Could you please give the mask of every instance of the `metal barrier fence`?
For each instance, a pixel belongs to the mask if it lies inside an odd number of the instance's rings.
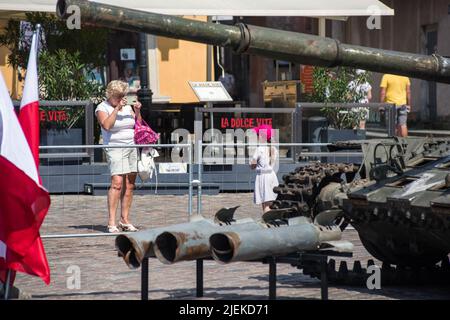
[[[394,136],[396,125],[396,106],[391,104],[381,103],[370,103],[366,104],[358,103],[313,103],[301,102],[296,104],[295,108],[227,108],[222,107],[214,108],[195,108],[195,121],[194,128],[197,145],[205,130],[214,128],[211,121],[205,125],[205,115],[209,115],[209,119],[214,119],[213,114],[233,115],[238,118],[245,118],[249,115],[270,115],[271,118],[284,116],[290,120],[285,124],[283,128],[285,138],[289,136],[289,140],[293,143],[314,143],[320,141],[305,141],[305,138],[312,140],[305,135],[304,129],[302,129],[305,111],[310,110],[315,110],[319,111],[324,108],[335,108],[351,110],[357,108],[365,108],[378,111],[385,110],[386,116],[383,130],[387,131],[387,136]],[[289,153],[292,160],[299,156],[298,150],[293,146]],[[281,129],[275,126],[274,129]],[[282,138],[280,141],[284,142]]]
[[[350,110],[356,108],[366,108],[370,110],[374,110],[378,111],[383,110],[387,112],[386,123],[386,129],[388,136],[395,136],[396,118],[396,108],[395,104],[379,103],[369,103],[365,104],[361,103],[330,103],[326,104],[318,103],[297,103],[296,106],[300,124],[302,119],[304,110],[309,109],[335,108]],[[301,126],[298,127],[301,128]]]
[[[83,148],[84,149],[125,148],[141,148],[145,147],[162,148],[174,148],[187,150],[188,157],[187,166],[187,180],[188,191],[187,211],[189,216],[193,215],[194,207],[193,199],[195,186],[197,189],[197,195],[196,214],[203,214],[203,192],[202,188],[209,183],[203,179],[204,169],[208,167],[203,156],[204,148],[210,147],[229,148],[253,148],[262,145],[257,143],[211,143],[205,144],[200,141],[197,158],[198,160],[196,164],[193,163],[193,155],[194,145],[190,143],[184,144],[131,145],[119,146],[87,145],[73,146],[42,146],[40,150],[54,149],[58,150]],[[214,181],[220,185],[228,184],[228,192],[240,193],[242,188],[238,186],[238,182],[247,179],[247,190],[253,189],[254,179],[253,175],[248,168],[249,158],[245,158],[244,162],[248,172],[244,173],[238,170],[232,172],[228,171],[230,163],[215,163],[214,165],[217,169],[217,173],[214,177],[219,181]],[[292,163],[288,162],[280,162],[288,167],[283,169],[288,172],[297,166],[305,165],[311,162],[306,157],[315,157],[321,160],[332,162],[336,162],[336,159],[340,159],[345,162],[354,162],[363,157],[361,152],[336,152],[320,151],[314,152],[302,151],[301,156],[306,160]],[[45,239],[94,237],[111,236],[118,234],[100,233],[84,233],[66,234],[56,233],[41,236]],[[306,147],[325,148],[331,144],[327,143],[270,143],[265,145],[270,145],[278,147],[291,147],[302,148]],[[65,195],[63,192],[62,199],[58,199],[57,205],[62,203],[62,211],[66,209],[75,211],[83,207],[84,203],[75,203],[65,202]],[[73,178],[80,180],[80,173],[76,173],[72,172],[68,172],[66,179]],[[65,180],[64,164],[60,168],[62,174],[61,183],[64,184]],[[103,172],[102,176],[109,179],[110,175]],[[93,209],[91,206],[89,210],[98,210],[95,204]],[[46,173],[41,171],[45,181]],[[88,167],[95,167],[95,164],[89,164]],[[214,201],[214,196],[212,196],[210,201]],[[80,172],[80,165],[76,166]],[[233,179],[236,185],[233,188]],[[78,201],[87,201],[82,199],[78,199]],[[193,170],[195,165],[198,170]],[[208,210],[208,215],[213,211]],[[207,206],[209,209],[213,206]],[[208,195],[206,199],[210,199]],[[97,230],[100,228],[92,228]],[[236,163],[234,162],[231,167]]]
[[[203,149],[207,147],[213,147],[224,148],[228,147],[245,148],[249,148],[261,146],[290,147],[302,148],[307,147],[322,148],[332,145],[329,143],[263,143],[265,144],[257,143],[202,143],[201,140],[197,149],[198,155],[197,154],[198,177],[196,181],[198,185],[197,210],[197,214],[203,214],[202,194],[201,190],[203,179],[202,181],[203,168],[204,166]],[[309,152],[304,152],[300,152],[300,156],[305,157],[313,157],[320,160],[319,161],[325,160],[328,162],[345,162],[349,163],[353,162],[357,162],[363,158],[363,153],[361,152],[350,151],[332,152],[325,151]],[[299,161],[292,163],[287,159],[284,163],[285,164],[292,170],[297,167],[306,165],[312,162],[311,160]],[[225,171],[226,166],[230,166],[226,161],[221,163],[216,163],[219,167],[219,172],[221,168]],[[253,178],[249,182],[252,186],[254,183],[253,173],[249,176]],[[250,163],[250,158],[245,158],[246,165]],[[236,172],[236,182],[238,179],[239,172]],[[239,192],[239,188],[237,186],[234,192]],[[246,202],[246,206],[251,203]],[[211,209],[213,206],[207,206]],[[211,213],[212,209],[207,211]],[[279,165],[283,164],[281,161]]]
[[[94,175],[102,180],[106,179],[108,183],[96,183],[104,188],[110,183],[110,175],[105,166],[97,166],[91,162],[85,165],[77,165],[67,164],[67,170],[64,161],[64,156],[63,161],[61,166],[42,166],[40,167],[44,185],[52,183],[51,178],[48,171],[52,170],[56,170],[58,175],[56,179],[58,184],[64,186],[65,181],[72,183],[74,179],[81,185],[81,176],[87,177],[84,183],[91,182],[93,186],[95,183]],[[89,145],[41,146],[39,150],[47,150],[52,149],[56,150],[79,149],[91,150],[98,149],[103,149],[142,148],[146,147],[171,149],[170,148],[184,149],[188,150],[187,155],[187,179],[184,183],[188,188],[188,199],[187,210],[189,217],[192,213],[193,189],[193,175],[192,148],[192,144],[153,144],[151,145]],[[111,236],[115,236],[121,233],[86,233],[64,234],[49,234],[41,236],[43,239],[70,238],[95,237]],[[85,203],[76,203],[70,204],[67,209],[76,211],[81,209]],[[65,197],[66,195],[62,188],[62,211],[66,209]],[[100,229],[100,227],[92,225],[92,229]],[[178,184],[182,185],[180,181],[172,183],[175,185]],[[90,178],[88,171],[92,169]],[[77,192],[78,196],[83,192]],[[139,190],[139,183],[136,184]],[[88,225],[83,226],[88,229]],[[95,206],[95,210],[98,208]]]
[[[94,106],[91,100],[75,101],[57,101],[43,100],[39,102],[40,112],[40,122],[49,128],[44,127],[41,131],[41,136],[40,138],[42,147],[47,145],[67,143],[83,143],[88,146],[94,144]],[[70,158],[81,157],[88,158],[92,163],[94,160],[94,154],[92,149],[84,150],[84,147],[78,152],[73,152],[74,148],[65,148],[65,153],[54,153],[42,152],[39,157],[48,161],[57,158]],[[20,101],[14,100],[13,105],[17,110],[20,106]],[[76,122],[80,122],[84,128],[73,128]],[[77,112],[77,108],[81,114],[70,115],[70,112]],[[59,125],[60,129],[55,130],[51,128]],[[83,117],[84,121],[77,121]],[[75,122],[70,123],[71,120]]]

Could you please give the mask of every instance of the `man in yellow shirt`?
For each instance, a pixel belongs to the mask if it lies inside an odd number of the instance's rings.
[[[408,77],[401,76],[389,74],[385,74],[383,77],[380,85],[381,89],[381,95],[380,99],[382,103],[383,102],[394,104],[397,106],[397,124],[396,135],[402,137],[408,136],[407,123],[407,115],[411,109],[411,100],[410,81]]]

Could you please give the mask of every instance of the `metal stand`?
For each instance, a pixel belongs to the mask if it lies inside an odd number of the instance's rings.
[[[324,300],[328,300],[328,288],[327,269],[327,261],[323,262],[321,262],[321,299]]]
[[[11,271],[9,268],[7,271],[7,275],[6,280],[4,284],[4,300],[8,300],[9,296],[10,285],[11,279]]]
[[[149,260],[148,258],[144,258],[142,262],[141,273],[141,300],[149,300],[148,289],[149,291]]]
[[[149,300],[149,258],[145,258],[142,262],[141,271],[141,300]],[[203,297],[204,293],[203,267],[203,263],[204,259],[197,259],[196,262],[196,297]]]
[[[269,271],[269,300],[276,300],[276,281],[277,277],[276,270],[276,259],[273,257],[269,258],[268,257]]]
[[[319,268],[320,272],[321,290],[321,300],[328,300],[328,287],[327,266],[328,256],[352,257],[352,253],[341,253],[333,251],[322,251],[318,252],[308,253],[299,252],[291,255],[280,257],[268,257],[261,260],[250,261],[268,264],[269,266],[269,300],[276,300],[277,265],[277,263],[284,263],[289,264],[300,269],[304,268],[305,266],[310,267]],[[141,280],[141,300],[148,300],[149,278],[149,259],[145,258],[142,263]],[[198,259],[196,262],[196,297],[204,297],[204,259]]]
[[[196,261],[196,297],[203,297],[203,259],[199,259],[197,260]]]
[[[328,251],[322,251],[315,253],[303,253],[301,252],[286,256],[280,257],[271,257],[265,258],[262,262],[269,265],[269,300],[276,300],[276,263],[286,263],[301,269],[307,266],[309,267],[314,266],[320,270],[321,292],[321,300],[328,300],[328,287],[327,266],[328,258],[329,256],[352,257],[352,253],[342,253],[326,250]]]

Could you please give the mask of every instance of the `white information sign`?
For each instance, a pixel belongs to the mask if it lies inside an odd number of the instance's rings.
[[[122,48],[124,49],[120,49],[120,57],[122,61],[132,61],[136,60],[136,50],[133,48]]]
[[[187,164],[185,163],[159,163],[159,173],[168,174],[174,174],[187,173]]]
[[[217,81],[218,82],[195,82],[189,81],[190,85],[200,102],[216,102],[229,101],[233,101],[231,97],[221,82]]]

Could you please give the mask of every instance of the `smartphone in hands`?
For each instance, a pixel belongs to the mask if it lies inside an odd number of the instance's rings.
[[[138,100],[136,95],[127,95],[126,97],[127,101],[127,105],[134,106],[136,104],[137,100]]]

